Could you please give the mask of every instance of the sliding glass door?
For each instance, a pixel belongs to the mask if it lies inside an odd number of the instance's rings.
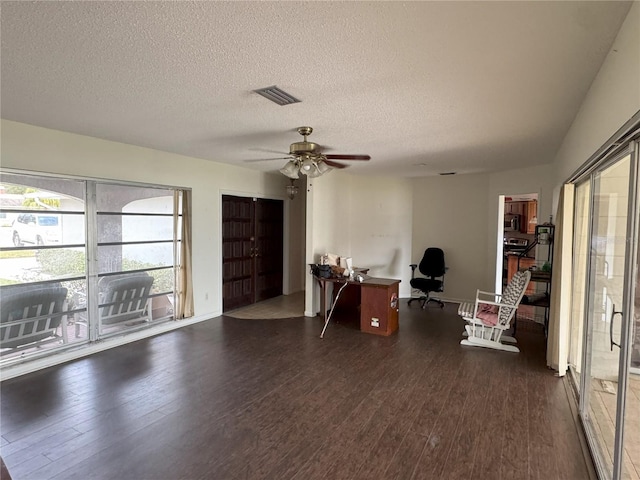
[[[640,478],[640,430],[638,421],[640,400],[637,373],[630,360],[640,355],[640,343],[636,339],[638,313],[635,312],[637,270],[637,171],[634,151],[630,148],[624,153],[609,160],[576,187],[574,218],[574,279],[570,358],[573,376],[579,386],[580,413],[599,474],[604,478]]]

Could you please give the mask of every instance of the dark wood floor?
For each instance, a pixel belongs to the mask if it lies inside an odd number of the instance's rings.
[[[318,338],[322,325],[319,319],[241,320],[222,317],[3,383],[1,393],[0,452],[14,480],[33,479],[302,479],[584,479],[589,477],[563,384],[544,364],[544,336],[521,328],[518,332],[522,353],[516,354],[459,346],[463,324],[450,304],[443,312],[435,305],[426,311],[402,301],[399,333],[390,337],[371,336],[344,325],[330,325],[324,340]]]

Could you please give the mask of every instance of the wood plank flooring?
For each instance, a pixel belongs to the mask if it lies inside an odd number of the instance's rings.
[[[222,317],[5,382],[1,385],[0,452],[14,480],[79,479],[159,480],[168,479],[413,479],[587,479],[588,472],[562,381],[544,366],[544,335],[523,329],[518,332],[521,354],[516,354],[459,346],[463,324],[455,312],[456,306],[421,308],[401,302],[399,333],[387,338],[364,334],[346,325],[330,324],[324,339],[318,338],[323,325],[320,319],[244,320]]]

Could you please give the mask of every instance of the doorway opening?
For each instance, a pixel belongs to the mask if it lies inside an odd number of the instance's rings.
[[[529,193],[527,194],[511,194],[499,196],[499,217],[497,239],[496,273],[495,284],[496,292],[501,293],[517,271],[533,267],[536,263],[536,250],[534,241],[536,237],[536,228],[538,224],[538,193]],[[535,306],[521,306],[517,313],[518,317],[530,320],[535,320]],[[526,292],[531,294],[534,285],[530,284]]]

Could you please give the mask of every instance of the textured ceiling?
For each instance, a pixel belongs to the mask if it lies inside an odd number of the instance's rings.
[[[278,157],[292,142],[302,140],[294,128],[306,124],[315,128],[310,139],[337,153],[371,154],[371,162],[352,162],[351,173],[420,176],[446,171],[465,173],[492,171],[550,163],[601,65],[632,3],[626,2],[24,2],[1,1],[1,118],[262,170],[278,170],[285,161],[251,162],[257,159]],[[303,102],[280,107],[251,91],[275,84]]]

